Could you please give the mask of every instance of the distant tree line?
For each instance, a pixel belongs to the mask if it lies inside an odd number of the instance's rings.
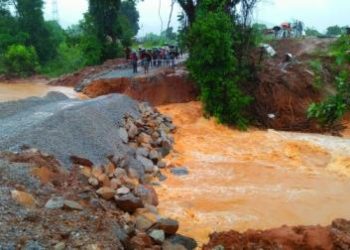
[[[89,10],[78,24],[72,26],[65,30],[55,21],[45,21],[43,15],[43,0],[0,0],[0,72],[9,75],[24,76],[36,73],[42,73],[53,76],[70,72],[88,65],[99,64],[106,60],[123,55],[123,47],[130,46],[139,29],[139,14],[136,8],[137,0],[89,0]]]
[[[343,26],[343,27],[336,25],[332,26],[329,26],[326,31],[327,32],[323,33],[319,31],[315,28],[311,28],[309,27],[305,29],[306,36],[339,36],[345,34],[347,29],[350,26]]]

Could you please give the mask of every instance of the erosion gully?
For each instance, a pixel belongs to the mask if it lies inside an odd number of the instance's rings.
[[[178,219],[181,225],[180,233],[194,237],[201,244],[207,241],[210,232],[234,229],[238,231],[249,229],[264,229],[283,225],[316,224],[327,225],[334,219],[339,217],[350,218],[350,147],[349,130],[342,137],[283,132],[253,129],[243,132],[218,124],[213,120],[203,118],[201,105],[197,102],[174,104],[157,107],[161,112],[172,117],[178,128],[175,134],[175,149],[166,159],[170,165],[187,167],[190,173],[186,176],[173,176],[168,169],[164,171],[168,179],[157,188],[160,200],[159,210],[163,214]],[[16,100],[31,96],[43,96],[49,91],[60,91],[71,97],[82,98],[70,88],[49,86],[40,81],[34,83],[0,84],[0,101]]]

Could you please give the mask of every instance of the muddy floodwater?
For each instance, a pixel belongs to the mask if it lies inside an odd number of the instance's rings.
[[[167,171],[168,178],[157,190],[160,197],[160,213],[179,219],[181,233],[194,237],[201,243],[206,242],[210,232],[234,229],[240,231],[248,229],[265,229],[282,225],[317,224],[327,225],[334,219],[339,217],[350,218],[350,140],[336,137],[297,133],[289,133],[273,131],[250,130],[246,132],[241,132],[218,124],[213,121],[203,118],[200,102],[169,105],[158,107],[161,112],[172,117],[178,128],[175,137],[175,151],[166,159],[175,165],[187,167],[190,174],[186,176],[174,176]]]
[[[350,143],[348,130],[345,138],[311,134],[279,132],[271,130],[265,131],[254,129],[243,132],[220,125],[214,121],[203,118],[200,102],[167,105],[158,107],[161,112],[172,117],[177,128],[175,135],[175,150],[166,159],[169,164],[187,167],[190,173],[186,176],[173,176],[168,169],[164,171],[168,179],[157,188],[160,200],[159,213],[180,220],[180,233],[194,237],[201,244],[206,242],[211,232],[234,229],[240,231],[248,229],[266,229],[283,225],[316,224],[327,225],[334,219],[340,217],[350,219]],[[71,97],[79,97],[72,88],[48,86],[43,82],[35,83],[18,83],[14,84],[0,83],[0,101],[18,100],[31,96],[43,96],[50,91],[59,91]]]
[[[28,82],[22,81],[14,83],[0,83],[0,102],[15,100],[23,99],[29,97],[36,96],[40,97],[45,96],[48,92],[52,91],[56,91],[61,92],[68,96],[72,98],[81,96],[75,92],[73,88],[57,86],[51,86],[47,85],[45,80],[38,80],[34,82]]]

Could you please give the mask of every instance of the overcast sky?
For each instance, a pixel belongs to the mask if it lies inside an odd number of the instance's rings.
[[[306,26],[316,28],[323,32],[329,26],[337,24],[343,26],[350,25],[350,0],[261,0],[263,1],[259,6],[255,15],[255,20],[266,24],[270,26],[295,19],[303,21]],[[159,2],[161,2],[161,14],[163,22],[163,27],[165,28],[169,17],[171,0],[145,0],[137,5],[140,12],[140,29],[138,37],[150,32],[159,33],[161,29],[161,22],[158,14]],[[82,14],[87,11],[87,0],[57,0],[58,4],[59,16],[60,23],[65,27],[76,23],[82,18]],[[52,19],[52,11],[51,0],[45,0],[45,19]],[[176,3],[172,20],[172,26],[177,27],[177,16],[182,9]]]

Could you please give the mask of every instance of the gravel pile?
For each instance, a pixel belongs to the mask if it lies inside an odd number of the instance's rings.
[[[34,98],[19,102],[6,103],[2,107],[2,118],[5,122],[0,127],[7,132],[0,137],[7,146],[6,149],[20,149],[24,143],[33,148],[21,150],[17,153],[0,152],[0,249],[143,249],[165,250],[176,249],[195,249],[197,244],[194,240],[178,233],[179,225],[178,221],[161,215],[158,210],[158,196],[153,186],[158,185],[167,178],[159,171],[167,166],[163,159],[172,148],[173,142],[172,132],[176,129],[169,117],[164,116],[146,103],[136,103],[126,96],[112,95],[88,101],[71,100],[62,95],[54,93],[44,98]],[[57,160],[51,154],[71,166],[68,171],[62,168]],[[13,162],[24,162],[25,165]]]
[[[113,94],[90,100],[80,100],[70,99],[61,93],[51,92],[46,97],[40,98],[30,98],[20,101],[0,103],[0,151],[8,151],[17,152],[24,148],[37,148],[46,153],[53,155],[65,166],[69,168],[71,164],[71,157],[87,159],[94,165],[105,164],[108,156],[124,156],[128,150],[128,146],[122,141],[119,131],[120,123],[123,119],[125,114],[129,114],[135,117],[140,116],[137,103],[131,99],[123,95]]]

